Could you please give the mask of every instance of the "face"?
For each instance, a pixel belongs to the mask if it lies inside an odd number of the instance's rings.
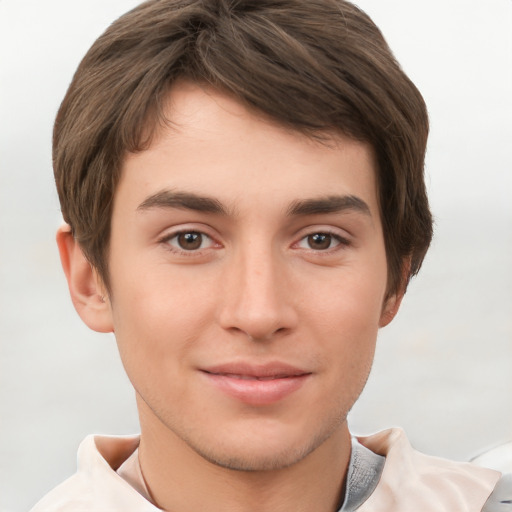
[[[167,114],[173,125],[162,130],[148,150],[127,156],[115,198],[109,259],[112,323],[125,367],[139,397],[142,427],[153,424],[215,464],[240,469],[267,469],[292,465],[346,429],[345,416],[364,387],[371,365],[378,328],[384,321],[387,269],[372,153],[366,145],[338,135],[323,144],[279,126],[250,111],[226,95],[183,82],[171,91]]]

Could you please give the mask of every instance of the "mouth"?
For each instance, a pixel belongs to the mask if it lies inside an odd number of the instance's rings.
[[[282,363],[272,363],[264,365],[255,365],[243,363],[222,365],[201,370],[208,382],[225,395],[248,405],[259,406],[277,403],[299,390],[313,373]]]
[[[245,380],[251,380],[266,381],[279,379],[292,378],[300,375],[292,375],[280,374],[268,376],[257,376],[240,374],[226,373],[211,373],[212,375],[224,376],[229,378]],[[211,372],[207,372],[205,373],[209,373]]]

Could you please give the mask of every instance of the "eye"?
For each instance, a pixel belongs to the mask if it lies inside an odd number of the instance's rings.
[[[214,245],[213,240],[207,235],[197,231],[185,231],[173,235],[164,241],[173,248],[182,251],[195,251],[211,247]]]
[[[338,236],[328,233],[324,233],[320,232],[311,234],[301,239],[298,243],[298,247],[302,248],[315,250],[320,251],[324,251],[335,247],[343,243],[343,240]]]

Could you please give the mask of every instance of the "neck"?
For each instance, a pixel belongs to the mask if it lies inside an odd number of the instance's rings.
[[[197,453],[186,443],[159,421],[145,421],[141,416],[141,441],[139,450],[140,464],[147,486],[156,506],[166,511],[193,512],[204,510],[211,512],[300,512],[337,512],[342,496],[350,456],[351,444],[348,429],[345,423],[317,448],[295,464],[282,468],[263,471],[242,471],[225,468],[210,462]]]

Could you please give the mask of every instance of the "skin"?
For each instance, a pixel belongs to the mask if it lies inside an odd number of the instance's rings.
[[[83,320],[93,329],[104,332],[114,331],[124,366],[136,392],[141,424],[140,463],[154,502],[166,510],[253,511],[334,511],[339,504],[350,454],[350,437],[345,417],[363,389],[371,367],[378,329],[391,321],[399,306],[401,294],[385,299],[387,279],[386,255],[378,206],[374,158],[369,146],[335,133],[323,144],[283,127],[214,90],[184,82],[171,89],[167,109],[173,126],[162,128],[148,151],[127,155],[115,197],[109,260],[111,293],[106,299],[105,289],[65,226],[57,237],[74,304]],[[298,382],[291,392],[273,394],[272,384],[247,384],[247,376],[218,376],[211,370],[219,365],[242,363],[259,371],[269,365],[289,365],[301,372],[281,385],[286,377],[273,375],[278,391],[290,382]],[[243,394],[234,396],[223,387],[224,380],[241,386]]]

